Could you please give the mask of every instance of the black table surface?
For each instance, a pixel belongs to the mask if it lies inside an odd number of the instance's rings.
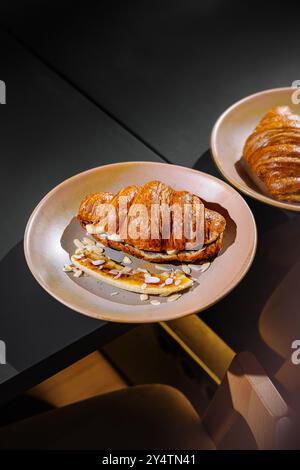
[[[0,10],[1,21],[61,73],[169,161],[180,165],[193,166],[199,158],[208,148],[211,129],[218,116],[235,101],[260,90],[282,86],[288,86],[299,77],[298,49],[300,33],[298,22],[299,9],[296,3],[275,1],[271,3],[254,0],[211,0],[207,1],[191,0],[184,1],[180,0],[133,0],[127,2],[88,0],[80,4],[67,0],[1,0]]]
[[[6,82],[7,94],[7,104],[0,107],[1,183],[0,187],[2,219],[0,238],[1,313],[0,318],[0,339],[6,342],[7,365],[0,365],[0,403],[11,398],[131,328],[132,326],[98,321],[73,312],[50,297],[36,282],[27,267],[23,252],[23,236],[27,219],[37,203],[51,189],[66,178],[83,170],[101,165],[120,161],[137,160],[162,161],[155,154],[37,59],[7,34],[0,31],[1,79]]]
[[[97,322],[70,311],[46,295],[31,277],[24,264],[21,238],[27,218],[35,205],[46,192],[63,179],[85,169],[114,161],[135,160],[165,161],[195,168],[220,176],[213,165],[208,148],[211,129],[218,116],[235,101],[251,93],[268,88],[291,85],[299,76],[299,62],[296,58],[300,34],[296,7],[289,8],[288,2],[272,2],[272,9],[255,0],[242,2],[227,0],[174,2],[158,1],[104,2],[89,0],[77,7],[74,2],[63,0],[1,0],[0,19],[3,28],[11,34],[1,33],[1,79],[6,81],[8,105],[1,108],[2,183],[1,202],[4,212],[0,249],[4,291],[0,324],[0,336],[7,341],[8,365],[0,369],[0,397],[4,400],[44,378],[115,335],[121,334],[126,326]],[[269,361],[275,368],[276,358],[263,340],[259,328],[260,314],[268,298],[298,258],[298,249],[286,256],[284,262],[269,253],[282,253],[282,243],[289,245],[290,228],[293,223],[291,245],[298,231],[299,217],[246,199],[257,220],[259,232],[258,252],[251,270],[241,283],[227,298],[200,316],[236,350],[247,349],[254,351],[264,363]]]

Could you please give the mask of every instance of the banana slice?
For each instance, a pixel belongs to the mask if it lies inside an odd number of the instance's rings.
[[[154,295],[167,296],[186,289],[192,286],[193,280],[189,278],[181,271],[177,270],[172,273],[168,272],[157,274],[145,273],[129,267],[125,267],[115,262],[103,254],[99,254],[94,252],[86,252],[85,257],[79,258],[73,255],[71,258],[72,262],[77,268],[94,277],[115,287],[126,290],[142,294],[149,294]]]

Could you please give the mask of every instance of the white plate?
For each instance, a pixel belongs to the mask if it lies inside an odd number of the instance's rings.
[[[52,190],[38,205],[28,221],[24,242],[26,260],[31,271],[42,287],[60,302],[77,311],[95,318],[118,322],[154,322],[173,319],[204,310],[215,303],[227,294],[240,282],[252,263],[256,247],[256,226],[252,213],[244,200],[231,186],[212,176],[183,167],[159,163],[141,162],[129,162],[104,166],[81,173],[65,181]],[[160,297],[161,305],[155,306],[145,302],[141,302],[138,294],[120,290],[118,295],[111,297],[109,285],[99,283],[92,277],[75,278],[62,270],[64,263],[69,263],[69,254],[74,248],[72,241],[74,237],[80,238],[86,234],[75,219],[81,200],[88,194],[99,191],[117,192],[121,188],[130,184],[141,184],[158,178],[178,190],[185,189],[200,196],[226,217],[227,224],[222,251],[206,272],[201,275],[200,282],[174,302],[169,302]]]
[[[214,126],[211,137],[211,148],[213,157],[218,168],[224,177],[234,186],[239,190],[247,195],[264,203],[287,210],[300,211],[300,203],[286,202],[276,200],[262,191],[247,174],[243,168],[240,161],[244,144],[247,138],[252,132],[263,116],[274,106],[286,105],[290,106],[295,113],[300,114],[300,105],[293,104],[292,99],[292,95],[296,89],[294,88],[278,88],[264,91],[251,95],[234,104],[221,115]]]

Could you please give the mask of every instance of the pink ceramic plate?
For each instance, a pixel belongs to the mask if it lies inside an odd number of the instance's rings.
[[[27,225],[24,242],[26,259],[31,272],[44,289],[58,300],[72,309],[92,317],[110,321],[123,322],[150,322],[165,321],[201,311],[216,303],[236,286],[247,272],[254,258],[256,246],[256,226],[252,213],[244,200],[232,187],[213,176],[183,167],[159,163],[143,162],[128,162],[99,167],[79,174],[63,182],[46,195],[33,212]],[[62,271],[63,263],[69,263],[69,254],[74,251],[73,238],[80,238],[86,235],[75,218],[80,202],[86,194],[101,191],[117,192],[122,187],[132,184],[141,184],[158,178],[178,190],[187,190],[198,195],[209,202],[208,206],[219,211],[226,217],[227,225],[222,251],[211,264],[208,270],[199,276],[199,281],[175,302],[168,302],[162,298],[158,298],[162,303],[158,305],[152,305],[148,302],[141,302],[138,294],[120,290],[117,295],[111,296],[110,287],[87,276],[76,278]],[[117,259],[123,255],[119,252],[109,253]],[[146,262],[133,260],[138,263]]]

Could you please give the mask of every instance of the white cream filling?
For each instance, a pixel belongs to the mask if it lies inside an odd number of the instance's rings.
[[[120,242],[124,242],[124,240],[117,233],[107,234],[103,229],[103,225],[99,225],[87,224],[86,227],[86,231],[90,234],[96,234],[100,235],[101,238],[105,238],[111,241]],[[174,249],[172,250],[166,250],[166,255],[170,255],[170,256],[178,254],[179,250]],[[187,251],[191,253],[205,250],[205,246],[200,249],[189,250]],[[142,250],[139,251],[155,255],[160,254],[164,254],[161,252],[149,252]],[[190,247],[188,243],[185,246],[186,249]]]
[[[108,234],[104,231],[103,225],[99,225],[87,224],[85,228],[86,228],[86,231],[90,234],[96,234],[100,235],[101,238],[106,238],[109,240],[119,242],[123,242],[122,238],[117,234],[116,233]]]
[[[112,241],[119,242],[123,242],[122,238],[117,234],[115,233],[111,234],[105,234],[107,235],[107,239]]]
[[[103,226],[104,225],[99,225],[87,224],[86,227],[85,226],[87,232],[91,234],[100,234],[104,233]]]

